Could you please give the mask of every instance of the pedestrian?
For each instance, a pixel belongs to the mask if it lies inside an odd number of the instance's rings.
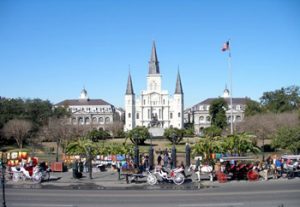
[[[157,158],[157,165],[161,165],[162,157],[161,151]]]
[[[164,167],[167,167],[169,158],[168,153],[165,153],[164,156],[163,160],[164,162]]]

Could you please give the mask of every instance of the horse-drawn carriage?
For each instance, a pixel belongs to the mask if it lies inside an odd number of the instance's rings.
[[[220,167],[215,173],[216,177],[219,182],[225,182],[228,180],[244,180],[255,181],[259,179],[259,175],[257,167],[257,165],[259,161],[257,159],[246,157],[224,157],[220,159]]]

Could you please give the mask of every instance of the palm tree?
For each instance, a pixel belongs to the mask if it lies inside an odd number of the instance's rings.
[[[207,138],[200,139],[198,143],[195,144],[192,148],[192,154],[195,155],[202,155],[204,160],[209,161],[210,161],[213,159],[209,156],[213,153],[223,152],[222,151],[222,147],[221,145],[218,137],[214,138],[206,137]]]
[[[95,154],[96,154],[96,150],[95,145],[91,140],[85,137],[81,137],[76,140],[69,143],[66,148],[66,153],[72,155],[84,155],[88,156],[90,154],[88,153]]]
[[[240,156],[246,153],[256,153],[260,152],[260,149],[256,146],[254,141],[252,140],[252,136],[249,136],[251,135],[244,133],[240,133],[242,134],[238,134],[230,135],[224,138],[223,143],[224,150],[231,154],[237,154]]]

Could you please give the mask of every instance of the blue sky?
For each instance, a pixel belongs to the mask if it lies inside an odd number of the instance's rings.
[[[0,96],[14,98],[36,98],[47,99],[54,103],[67,99],[78,98],[84,85],[87,90],[90,98],[101,98],[117,106],[124,107],[124,95],[130,66],[134,89],[137,95],[146,88],[146,78],[153,39],[155,39],[163,82],[163,88],[174,94],[177,70],[179,66],[185,97],[185,107],[189,107],[207,98],[221,96],[226,85],[230,83],[228,77],[227,54],[220,51],[223,44],[229,37],[231,41],[232,59],[233,97],[249,97],[258,101],[263,93],[292,85],[300,85],[300,1],[295,0],[203,1],[160,1],[74,0],[22,1],[0,0]]]

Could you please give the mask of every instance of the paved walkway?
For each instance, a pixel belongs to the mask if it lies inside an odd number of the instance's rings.
[[[51,176],[49,181],[44,181],[40,184],[35,184],[30,180],[14,182],[15,181],[9,180],[7,182],[7,187],[14,188],[51,188],[55,189],[59,188],[78,189],[151,189],[182,189],[194,189],[212,187],[216,187],[222,185],[235,185],[247,182],[250,184],[261,183],[261,184],[265,183],[280,182],[284,183],[288,181],[288,179],[283,179],[264,181],[251,182],[247,181],[231,181],[227,183],[220,183],[217,181],[211,182],[207,180],[201,181],[201,183],[197,182],[192,182],[191,178],[186,180],[184,184],[180,186],[170,183],[163,183],[158,185],[152,186],[148,185],[145,178],[139,178],[138,182],[134,182],[127,184],[124,176],[123,175],[119,181],[118,176],[118,172],[110,169],[106,170],[108,171],[101,172],[96,168],[92,174],[92,179],[90,179],[88,173],[83,173],[83,177],[79,179],[74,179],[72,175],[72,171],[66,172],[51,172]],[[299,181],[300,177],[294,178]]]
[[[17,187],[23,185],[41,185],[42,187],[51,186],[59,186],[63,187],[70,186],[84,186],[91,185],[89,186],[110,187],[123,187],[138,186],[147,185],[146,178],[138,178],[138,182],[134,182],[127,184],[124,176],[121,176],[119,181],[118,172],[110,169],[106,170],[108,171],[101,172],[96,168],[92,174],[92,179],[89,178],[89,173],[83,173],[83,177],[79,179],[74,179],[73,176],[72,171],[64,172],[50,172],[50,181],[44,181],[40,184],[35,184],[30,180],[14,182],[15,181],[9,180],[6,182],[9,187],[13,186]]]

